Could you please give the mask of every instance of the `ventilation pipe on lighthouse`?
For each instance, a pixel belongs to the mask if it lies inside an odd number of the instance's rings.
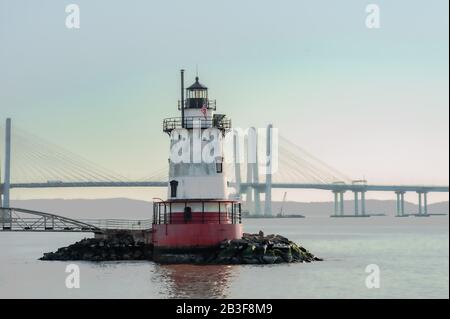
[[[181,102],[180,100],[181,108],[181,127],[183,128],[185,127],[184,114],[184,69],[182,69],[180,70],[181,80]]]

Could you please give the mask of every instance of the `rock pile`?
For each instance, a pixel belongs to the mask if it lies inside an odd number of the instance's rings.
[[[153,250],[151,245],[147,245],[142,242],[135,242],[132,236],[127,234],[118,234],[107,239],[86,238],[67,247],[60,248],[55,252],[44,253],[40,260],[68,260],[103,261],[126,260],[151,260]]]
[[[220,245],[218,253],[210,262],[220,264],[267,264],[282,263],[305,262],[319,261],[323,260],[315,256],[303,247],[298,245],[284,237],[279,235],[269,235],[265,236],[261,230],[258,234],[244,234],[242,239],[224,241]]]
[[[241,239],[223,241],[216,249],[208,250],[208,254],[191,251],[168,254],[158,257],[158,261],[164,263],[205,264],[270,264],[321,261],[306,249],[279,235],[266,235],[260,230],[259,234],[244,234]],[[107,239],[84,239],[67,247],[60,248],[55,252],[45,253],[41,260],[52,260],[73,261],[77,260],[94,261],[137,260],[153,260],[153,247],[143,242],[136,242],[131,235],[124,233],[114,235]]]

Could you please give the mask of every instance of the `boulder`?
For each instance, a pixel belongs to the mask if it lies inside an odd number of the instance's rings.
[[[262,258],[264,262],[264,263],[269,264],[274,264],[277,259],[277,256],[271,255],[264,255]]]

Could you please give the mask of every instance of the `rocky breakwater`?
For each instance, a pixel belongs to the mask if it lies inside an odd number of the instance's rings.
[[[259,234],[244,234],[242,239],[221,242],[218,253],[210,262],[221,264],[271,264],[286,263],[322,261],[322,259],[315,256],[303,247],[280,235],[270,235],[264,236],[264,233],[260,231]]]
[[[168,264],[272,264],[321,261],[321,259],[315,256],[303,247],[280,235],[265,235],[261,231],[257,234],[244,234],[241,239],[223,241],[217,247],[203,251],[181,251],[165,254],[154,259],[158,262]],[[153,246],[140,241],[135,241],[132,236],[126,233],[117,233],[105,239],[94,238],[84,239],[67,247],[63,247],[54,252],[45,253],[40,260],[49,260],[72,261],[78,260],[93,261],[148,260],[153,260]]]
[[[311,262],[316,261],[323,260],[315,256],[303,247],[280,235],[269,235],[265,236],[261,230],[258,234],[244,234],[241,239],[223,241],[219,246],[202,252],[196,251],[188,251],[180,252],[180,251],[159,255],[155,258],[158,262],[166,264],[271,264]]]
[[[121,234],[119,233],[106,239],[86,238],[67,247],[60,248],[55,252],[44,253],[40,260],[52,260],[73,261],[77,260],[94,261],[136,260],[152,260],[153,247],[140,241],[135,241],[131,235],[125,233]]]

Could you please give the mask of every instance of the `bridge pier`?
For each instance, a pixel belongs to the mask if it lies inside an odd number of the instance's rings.
[[[362,216],[365,216],[366,214],[366,206],[365,191],[361,191],[361,212]]]
[[[344,214],[344,192],[346,191],[338,190],[333,190],[334,198],[334,212],[333,216],[338,217],[343,216]]]
[[[354,216],[366,216],[366,200],[365,195],[366,191],[365,190],[359,191],[355,190],[354,192],[353,190],[354,196]],[[360,193],[361,197],[359,199],[359,195]],[[359,210],[359,209],[361,205],[361,210]],[[361,202],[361,204],[358,203]]]
[[[417,192],[418,196],[418,216],[428,216],[428,207],[427,192],[425,191],[419,191]],[[422,199],[422,194],[423,196],[423,202]]]
[[[254,190],[255,202],[254,208],[255,214],[256,215],[261,215],[261,203],[260,194],[259,190],[255,188]]]
[[[339,210],[340,216],[344,216],[344,192],[346,191],[340,191],[339,194],[339,202],[340,200],[339,206]]]
[[[402,216],[405,216],[405,207],[404,203],[405,205],[404,196],[405,192],[401,192],[401,196],[400,194],[401,200],[401,212]]]
[[[418,214],[421,215],[422,215],[422,193],[420,192],[418,192]]]
[[[403,217],[407,215],[405,215],[404,206],[404,197],[405,191],[397,191],[395,192],[397,199],[396,203],[397,205],[397,211],[396,216],[399,217]]]
[[[366,212],[366,190],[352,190],[354,195],[354,216],[359,217],[367,217]],[[334,212],[332,216],[339,217],[344,216],[344,196],[345,190],[337,189],[332,191],[334,198]]]
[[[253,211],[253,188],[249,186],[246,190],[246,207],[250,215]]]
[[[334,216],[338,216],[339,214],[339,205],[338,192],[336,191],[332,191],[334,195]]]

